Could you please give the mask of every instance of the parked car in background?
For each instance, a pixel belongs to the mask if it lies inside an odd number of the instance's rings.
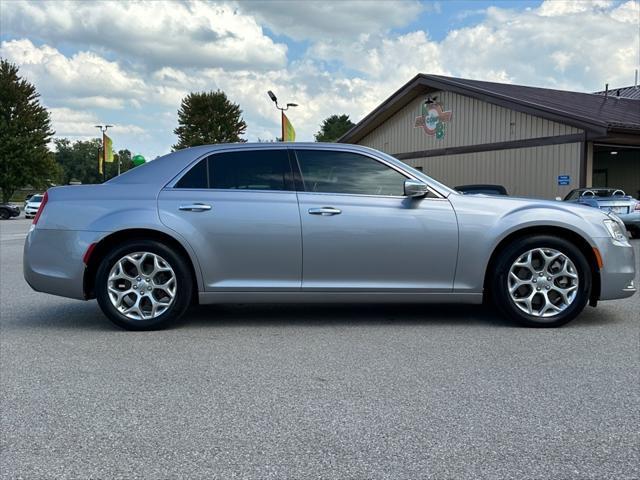
[[[455,190],[464,194],[475,194],[496,195],[508,196],[507,191],[505,187],[500,185],[479,184],[477,185],[466,185],[455,187]]]
[[[16,217],[20,215],[20,208],[17,206],[9,204],[0,204],[0,219],[5,220],[9,219],[13,217]]]
[[[25,196],[24,205],[25,210],[29,201],[34,195],[35,194],[28,194]]]
[[[599,209],[603,211],[612,213],[621,219],[628,231],[635,237],[640,237],[640,201],[628,195],[622,189],[608,188],[585,188],[572,190],[564,199],[564,201],[577,203],[591,206]]]
[[[25,218],[34,218],[38,210],[43,199],[43,194],[36,194],[32,196],[27,202],[25,208]]]
[[[23,264],[26,282],[35,290],[78,299],[96,298],[105,315],[118,325],[131,330],[158,329],[179,318],[192,303],[368,302],[479,303],[490,299],[505,316],[528,326],[559,326],[576,317],[588,303],[629,297],[636,292],[634,251],[619,220],[600,211],[566,203],[498,196],[462,195],[385,153],[360,146],[316,143],[246,144],[200,146],[171,153],[98,185],[49,188],[26,239]]]

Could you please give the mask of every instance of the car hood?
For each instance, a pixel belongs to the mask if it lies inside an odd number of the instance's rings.
[[[599,209],[586,205],[559,201],[520,197],[480,195],[469,195],[455,194],[448,197],[455,209],[469,209],[485,211],[498,217],[524,215],[529,211],[544,212],[544,218],[553,218],[560,213],[575,217],[591,223],[600,223],[609,216]]]

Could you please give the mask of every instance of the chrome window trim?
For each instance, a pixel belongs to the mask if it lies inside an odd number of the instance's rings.
[[[221,189],[217,188],[213,189],[205,188],[189,188],[169,187],[165,187],[161,190],[166,191],[188,191],[192,192],[196,191],[201,192],[209,192],[224,193],[228,192],[249,193],[253,192],[258,193],[270,193],[293,194],[301,193],[295,190],[284,190],[244,189]]]
[[[444,194],[423,178],[417,176],[398,165],[390,162],[386,159],[376,155],[376,152],[367,147],[353,146],[346,144],[325,144],[319,143],[316,145],[290,143],[286,145],[282,143],[260,145],[258,148],[247,147],[246,144],[231,144],[224,147],[214,147],[209,151],[198,156],[178,172],[170,181],[166,183],[162,189],[174,189],[176,184],[188,170],[200,161],[210,156],[239,150],[250,151],[257,151],[279,149],[294,150],[314,150],[346,152],[362,155],[382,163],[409,178],[427,184],[429,191],[438,198],[421,197],[422,200],[427,200],[446,199],[448,195]],[[293,192],[315,193],[317,192],[306,192],[295,189],[283,191],[286,193]],[[220,191],[235,191],[231,189],[217,189]],[[276,192],[276,190],[261,190],[264,192]],[[395,198],[408,198],[405,196],[395,196]],[[245,192],[259,190],[238,190]],[[195,189],[179,189],[182,190],[197,190]],[[388,198],[391,196],[382,196]]]
[[[357,197],[380,198],[403,199],[412,199],[417,201],[428,200],[446,200],[446,198],[438,197],[434,198],[425,196],[426,197],[412,197],[404,195],[403,196],[391,195],[360,194],[339,193],[323,192],[318,192],[298,191],[294,193],[302,194],[315,195],[351,197]]]

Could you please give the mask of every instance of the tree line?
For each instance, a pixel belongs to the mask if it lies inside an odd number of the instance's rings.
[[[114,163],[105,163],[104,175],[98,172],[98,155],[102,148],[102,139],[72,141],[65,138],[53,138],[50,114],[41,103],[35,86],[20,76],[18,66],[0,58],[0,189],[2,193],[2,203],[7,203],[18,189],[29,186],[36,190],[43,190],[54,184],[85,183],[99,183],[116,175],[119,162],[122,173],[133,167],[131,151],[122,149],[114,153]],[[208,144],[246,142],[243,137],[247,128],[239,105],[231,101],[222,90],[190,93],[182,100],[178,113],[178,125],[174,132],[178,138],[173,150]],[[347,115],[332,115],[324,120],[314,138],[319,142],[334,142],[354,125]]]

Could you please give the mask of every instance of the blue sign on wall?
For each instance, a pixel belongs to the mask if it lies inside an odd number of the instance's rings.
[[[556,178],[558,178],[558,185],[563,186],[570,185],[571,181],[571,179],[570,175],[560,175]]]

